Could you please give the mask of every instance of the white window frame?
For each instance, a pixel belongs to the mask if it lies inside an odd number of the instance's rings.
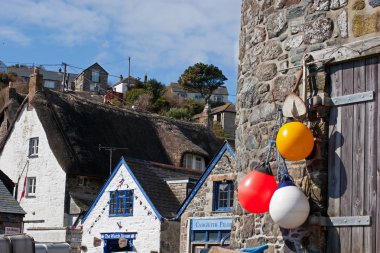
[[[36,177],[27,177],[26,190],[26,196],[30,196],[29,197],[37,195],[36,194]]]
[[[92,70],[91,78],[92,82],[94,82],[99,83],[100,81],[100,71],[96,70]]]
[[[183,167],[188,168],[190,168],[196,170],[204,171],[205,169],[205,158],[199,155],[189,153],[185,153],[183,159]]]
[[[39,143],[39,139],[38,137],[34,137],[29,139],[29,149],[28,156],[30,157],[34,157],[38,156]]]

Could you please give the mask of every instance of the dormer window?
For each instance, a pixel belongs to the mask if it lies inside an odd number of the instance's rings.
[[[192,154],[185,154],[183,158],[183,162],[182,166],[184,167],[203,171],[205,168],[205,161],[203,157],[198,155]]]

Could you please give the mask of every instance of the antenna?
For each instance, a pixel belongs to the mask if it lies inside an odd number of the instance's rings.
[[[110,176],[112,173],[112,157],[113,151],[118,150],[126,150],[129,148],[113,147],[109,147],[103,146],[100,144],[98,145],[99,151],[104,150],[110,151],[109,152],[110,155],[109,160],[109,164]]]

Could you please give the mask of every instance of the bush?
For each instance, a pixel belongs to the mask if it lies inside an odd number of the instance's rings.
[[[128,106],[132,106],[136,102],[140,95],[145,94],[150,94],[150,92],[144,89],[134,89],[127,91],[125,97],[126,105]]]
[[[170,108],[170,109],[166,114],[166,116],[177,119],[186,120],[191,120],[191,115],[187,109],[185,108]]]

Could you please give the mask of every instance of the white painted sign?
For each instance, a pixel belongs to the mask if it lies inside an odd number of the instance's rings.
[[[20,228],[14,227],[5,227],[5,234],[20,234],[21,231]]]

